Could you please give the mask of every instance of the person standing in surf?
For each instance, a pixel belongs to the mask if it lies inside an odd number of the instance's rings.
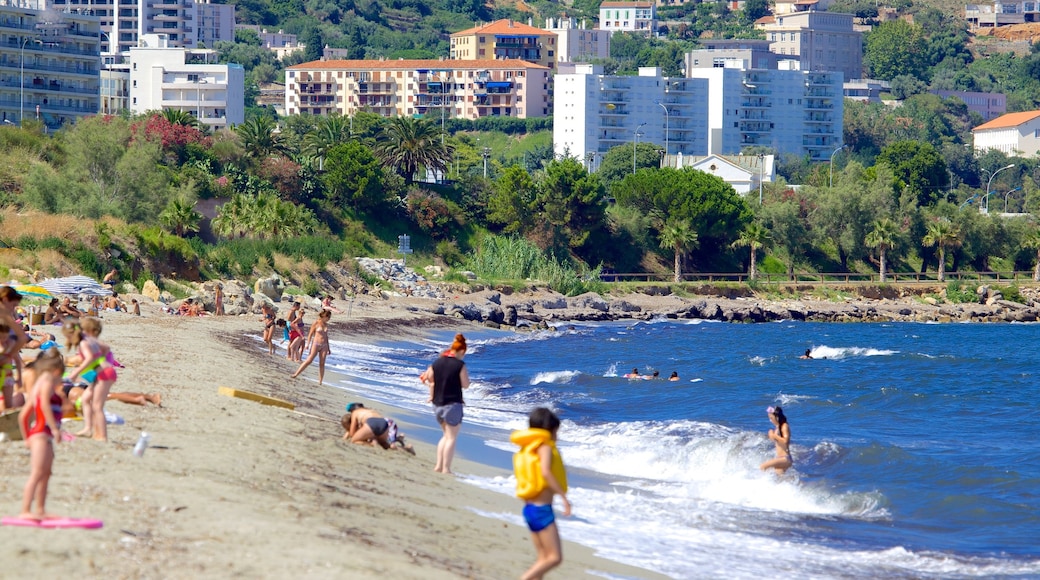
[[[437,456],[434,472],[452,474],[451,465],[455,450],[457,438],[463,417],[463,390],[469,387],[469,376],[463,360],[467,350],[466,338],[461,334],[457,334],[451,346],[420,376],[420,380],[428,386],[430,395],[428,401],[433,403],[435,416],[442,429],[442,436],[437,446]]]
[[[302,362],[298,368],[290,377],[294,378],[298,377],[318,356],[318,364],[319,368],[318,379],[319,385],[323,384],[323,380],[325,369],[326,358],[331,353],[328,335],[328,324],[331,317],[331,312],[327,310],[323,310],[318,316],[317,320],[311,327],[306,341],[310,344],[308,357]]]
[[[783,475],[793,464],[790,448],[790,426],[780,406],[775,407],[769,406],[766,411],[771,423],[777,428],[768,430],[768,438],[775,443],[776,457],[761,464],[760,469],[764,471],[773,468],[778,475]]]

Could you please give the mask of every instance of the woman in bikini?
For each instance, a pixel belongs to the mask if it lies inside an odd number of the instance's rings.
[[[791,436],[790,429],[787,419],[780,406],[775,407],[769,406],[767,410],[768,417],[775,428],[768,431],[768,437],[775,443],[776,457],[761,464],[760,470],[774,469],[778,475],[783,475],[793,464],[790,448],[790,440]]]
[[[304,311],[302,307],[297,308],[300,304],[298,301],[294,306],[295,313],[290,312],[289,319],[289,344],[287,350],[287,358],[292,361],[297,362],[301,362],[304,348],[304,332],[306,327],[304,321]]]
[[[275,354],[275,347],[273,342],[276,320],[274,309],[266,303],[261,307],[262,313],[261,321],[265,324],[263,336],[263,340],[269,346],[269,354]]]
[[[73,381],[81,374],[92,370],[96,372],[96,381],[82,396],[82,404],[84,419],[84,429],[77,433],[78,436],[91,436],[95,440],[107,442],[107,425],[104,413],[104,408],[110,390],[118,377],[115,368],[108,359],[110,349],[108,345],[98,340],[101,330],[101,323],[97,318],[86,317],[79,321],[65,321],[63,328],[69,352],[75,348],[83,360],[68,376]]]
[[[50,325],[60,323],[62,316],[59,310],[59,305],[60,303],[58,298],[52,298],[44,314],[44,324]]]
[[[323,310],[318,316],[316,322],[312,325],[308,334],[307,341],[310,345],[308,357],[304,360],[296,371],[291,375],[294,379],[301,374],[313,361],[316,356],[319,358],[319,385],[323,384],[323,380],[326,358],[331,351],[328,340],[328,322],[331,317],[331,311],[327,310]]]

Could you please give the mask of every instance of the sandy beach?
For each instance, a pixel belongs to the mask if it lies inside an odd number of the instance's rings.
[[[120,313],[105,313],[103,335],[124,365],[113,391],[159,392],[163,398],[163,408],[134,406],[110,401],[106,408],[125,418],[125,425],[110,426],[108,444],[81,439],[58,445],[47,507],[53,514],[104,519],[104,528],[96,531],[0,528],[0,553],[12,573],[31,576],[80,575],[90,578],[280,578],[515,578],[534,560],[527,528],[480,516],[475,512],[520,512],[520,501],[433,473],[433,448],[415,440],[417,456],[345,443],[338,420],[348,400],[363,400],[334,388],[315,384],[316,364],[295,380],[288,378],[293,368],[282,356],[268,356],[253,337],[261,330],[255,316],[187,318],[163,314],[147,303],[140,318]],[[357,341],[387,339],[395,333],[422,332],[424,326],[449,324],[464,331],[470,323],[418,314],[399,304],[377,302],[356,304],[351,320],[333,319],[332,337]],[[551,577],[659,578],[654,573],[598,558],[588,549],[568,543],[564,563]],[[7,499],[3,515],[16,515],[29,469],[29,452],[21,441],[0,444],[0,490]],[[295,402],[297,412],[218,395],[218,386],[243,389]],[[133,457],[132,448],[142,430],[151,434],[151,446],[142,458]],[[494,468],[456,459],[456,472],[488,474]],[[401,419],[402,432],[410,433],[411,421]]]

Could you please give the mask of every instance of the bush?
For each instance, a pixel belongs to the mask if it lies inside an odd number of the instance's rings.
[[[584,269],[578,269],[551,256],[547,256],[536,246],[524,239],[516,237],[487,236],[483,241],[477,252],[470,261],[470,267],[479,277],[490,280],[512,280],[535,279],[545,282],[552,290],[571,296],[591,291],[602,292],[607,286],[600,280],[600,267],[591,271]]]
[[[301,284],[301,292],[309,296],[316,296],[322,291],[317,281],[313,278],[306,278]]]
[[[959,280],[947,282],[946,295],[946,301],[953,303],[973,303],[978,301],[977,292],[973,289],[964,289],[963,282]]]
[[[460,265],[465,261],[465,257],[454,241],[441,241],[436,246],[436,253],[448,266],[453,267]]]
[[[1022,295],[1016,285],[1012,285],[1008,286],[994,286],[993,289],[1000,292],[1003,296],[1005,300],[1025,304],[1027,301]]]

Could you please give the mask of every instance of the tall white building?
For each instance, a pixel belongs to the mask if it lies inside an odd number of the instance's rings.
[[[588,62],[594,59],[608,59],[610,50],[610,37],[613,32],[597,29],[588,29],[584,19],[579,22],[572,18],[547,18],[545,30],[555,33],[557,38],[557,49],[556,54],[557,62]]]
[[[599,9],[599,28],[611,32],[628,32],[639,33],[649,36],[655,35],[656,23],[656,3],[652,0],[606,0],[601,3]]]
[[[737,154],[749,146],[762,146],[771,148],[781,155],[790,154],[808,157],[816,161],[826,161],[833,150],[842,144],[843,98],[843,77],[841,72],[741,68],[729,62],[725,68],[695,68],[687,71],[690,78],[707,80],[709,88],[706,106],[710,129],[708,136],[708,153],[728,155]]]
[[[167,109],[181,110],[192,114],[202,123],[212,128],[222,128],[244,122],[244,69],[238,64],[207,64],[207,60],[215,60],[211,50],[195,50],[171,47],[161,35],[144,35],[143,46],[129,49],[129,78],[130,110],[135,113]]]
[[[703,105],[708,95],[708,84],[705,80],[662,77],[658,67],[640,67],[638,76],[617,76],[603,75],[601,65],[575,65],[575,74],[558,73],[555,77],[554,127],[553,134],[555,153],[584,160],[592,170],[598,167],[598,162],[610,148],[619,145],[634,145],[636,141],[656,143],[664,149],[666,142],[669,154],[705,154],[708,149],[708,111]]]
[[[86,14],[57,12],[53,10],[43,10],[45,4],[22,0],[2,0],[0,4],[0,119],[3,123],[18,124],[23,120],[33,119],[42,122],[51,130],[80,117],[97,114],[99,107],[99,29],[97,17]]]
[[[102,53],[121,53],[139,44],[139,39],[148,34],[165,34],[170,46],[192,48],[200,45],[212,48],[216,41],[234,41],[234,4],[212,4],[207,0],[47,0],[48,7],[57,9],[91,13],[99,18],[102,35]]]

